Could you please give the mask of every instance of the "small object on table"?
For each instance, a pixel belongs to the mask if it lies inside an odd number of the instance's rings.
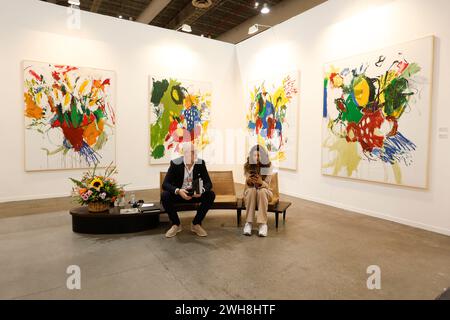
[[[143,203],[139,206],[139,210],[141,213],[158,212],[161,210],[160,204],[155,202],[151,202],[153,203]]]
[[[139,213],[139,209],[137,208],[122,208],[124,209],[120,209],[120,214],[132,214]]]

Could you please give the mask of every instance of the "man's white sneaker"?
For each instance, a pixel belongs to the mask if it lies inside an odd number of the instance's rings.
[[[180,225],[172,225],[172,227],[166,232],[165,236],[168,238],[170,238],[176,236],[177,234],[178,233],[182,231],[182,226]]]
[[[244,227],[243,232],[243,234],[247,236],[251,236],[252,234],[252,224],[248,222],[247,222]]]
[[[203,229],[201,225],[197,224],[195,225],[191,224],[191,231],[198,235],[198,236],[202,237],[206,237],[208,235],[207,232]]]
[[[266,237],[268,233],[268,228],[267,224],[262,224],[259,226],[259,230],[258,235],[261,237]]]

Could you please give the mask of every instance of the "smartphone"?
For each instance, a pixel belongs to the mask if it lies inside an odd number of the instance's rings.
[[[194,195],[194,190],[192,187],[191,189],[187,189],[187,195],[191,197]]]

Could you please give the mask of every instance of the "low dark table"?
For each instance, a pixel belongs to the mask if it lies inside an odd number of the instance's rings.
[[[98,213],[89,212],[87,206],[77,207],[70,210],[70,213],[72,217],[72,230],[77,233],[96,234],[115,234],[139,232],[155,228],[159,226],[159,217],[161,210],[145,213],[120,214],[120,207],[111,208],[107,211]]]

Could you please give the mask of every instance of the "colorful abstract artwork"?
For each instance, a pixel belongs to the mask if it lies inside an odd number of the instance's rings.
[[[250,146],[257,143],[266,147],[272,162],[275,166],[282,168],[296,170],[297,168],[297,148],[298,126],[298,101],[299,97],[298,78],[298,71],[281,76],[271,77],[265,80],[252,83],[249,86],[249,94],[250,100],[247,115],[247,129],[249,133],[249,142]]]
[[[433,36],[352,58],[328,64],[325,68],[324,83],[322,161],[322,173],[330,175],[423,188],[427,187],[427,168],[429,137],[431,82],[432,74]]]
[[[211,83],[188,80],[184,80],[172,78],[162,78],[150,77],[150,160],[150,164],[168,163],[172,159],[182,155],[181,147],[183,142],[192,142],[196,145],[197,150],[201,151],[209,144],[208,127],[210,122],[211,104],[211,91],[212,87]]]
[[[25,133],[25,169],[28,171],[85,168],[97,165],[101,167],[115,161],[115,120],[113,87],[115,80],[114,72],[102,70],[30,61],[23,61]]]

